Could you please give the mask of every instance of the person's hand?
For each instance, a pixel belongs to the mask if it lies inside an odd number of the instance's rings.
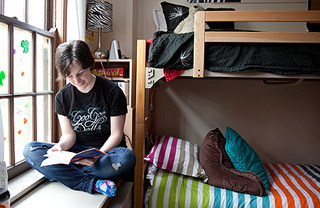
[[[62,149],[60,145],[59,144],[55,144],[54,146],[47,151],[48,154],[53,152],[56,151],[62,151]]]
[[[101,159],[99,158],[103,156],[96,156],[98,157],[88,158],[81,159],[74,163],[74,164],[78,164],[82,165],[91,166],[98,160]]]

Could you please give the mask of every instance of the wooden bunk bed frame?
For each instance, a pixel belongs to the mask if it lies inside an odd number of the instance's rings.
[[[195,78],[214,77],[262,78],[298,79],[300,81],[303,79],[320,79],[320,75],[310,75],[306,74],[300,75],[279,75],[260,72],[249,72],[233,73],[211,72],[204,69],[204,64],[205,42],[231,42],[270,43],[320,43],[320,32],[221,32],[205,31],[205,22],[211,22],[215,21],[220,22],[320,22],[320,11],[213,11],[200,11],[196,13],[195,20],[194,49],[194,69],[186,70],[179,76],[191,76]],[[137,51],[136,110],[136,122],[134,147],[137,160],[135,169],[134,186],[134,208],[143,207],[144,189],[144,176],[147,164],[144,162],[145,150],[145,136],[147,132],[153,132],[153,122],[154,114],[153,110],[148,116],[145,112],[147,108],[146,100],[148,96],[146,94],[146,89],[152,88],[155,83],[164,76],[162,69],[157,69],[150,67],[146,67],[147,63],[146,40],[138,40]]]

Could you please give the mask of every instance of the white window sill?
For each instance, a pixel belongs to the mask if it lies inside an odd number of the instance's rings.
[[[100,207],[98,208],[111,207],[131,207],[132,192],[133,182],[126,182],[120,183],[121,181],[117,184],[118,189],[116,197],[109,198],[101,194],[90,194],[85,192],[72,190],[58,182],[50,182],[41,174],[35,170],[31,169],[24,174],[10,181],[8,185],[8,188],[10,192],[10,208],[23,208],[27,207],[40,208],[46,207],[47,208],[57,208],[55,207],[64,208],[76,207],[79,208],[93,208]]]
[[[45,182],[46,178],[41,174],[35,170],[34,169],[30,169],[30,170],[19,176],[9,181],[8,185],[8,189],[10,193],[10,202],[12,203],[14,202],[29,191],[38,185],[44,182]]]

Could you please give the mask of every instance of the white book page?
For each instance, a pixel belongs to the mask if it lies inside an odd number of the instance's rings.
[[[77,154],[72,152],[66,151],[53,151],[55,152],[51,152],[43,156],[45,157],[49,157],[42,162],[41,167],[44,166],[56,164],[66,164],[68,165],[73,157]]]

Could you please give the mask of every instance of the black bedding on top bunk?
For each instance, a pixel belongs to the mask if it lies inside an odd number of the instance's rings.
[[[320,74],[320,44],[273,43],[205,43],[205,69],[210,71],[219,72],[235,72],[256,71],[267,72],[277,74]],[[150,67],[183,70],[193,68],[193,55],[194,33],[179,34],[157,31],[154,35],[149,51],[148,63],[149,62]]]

